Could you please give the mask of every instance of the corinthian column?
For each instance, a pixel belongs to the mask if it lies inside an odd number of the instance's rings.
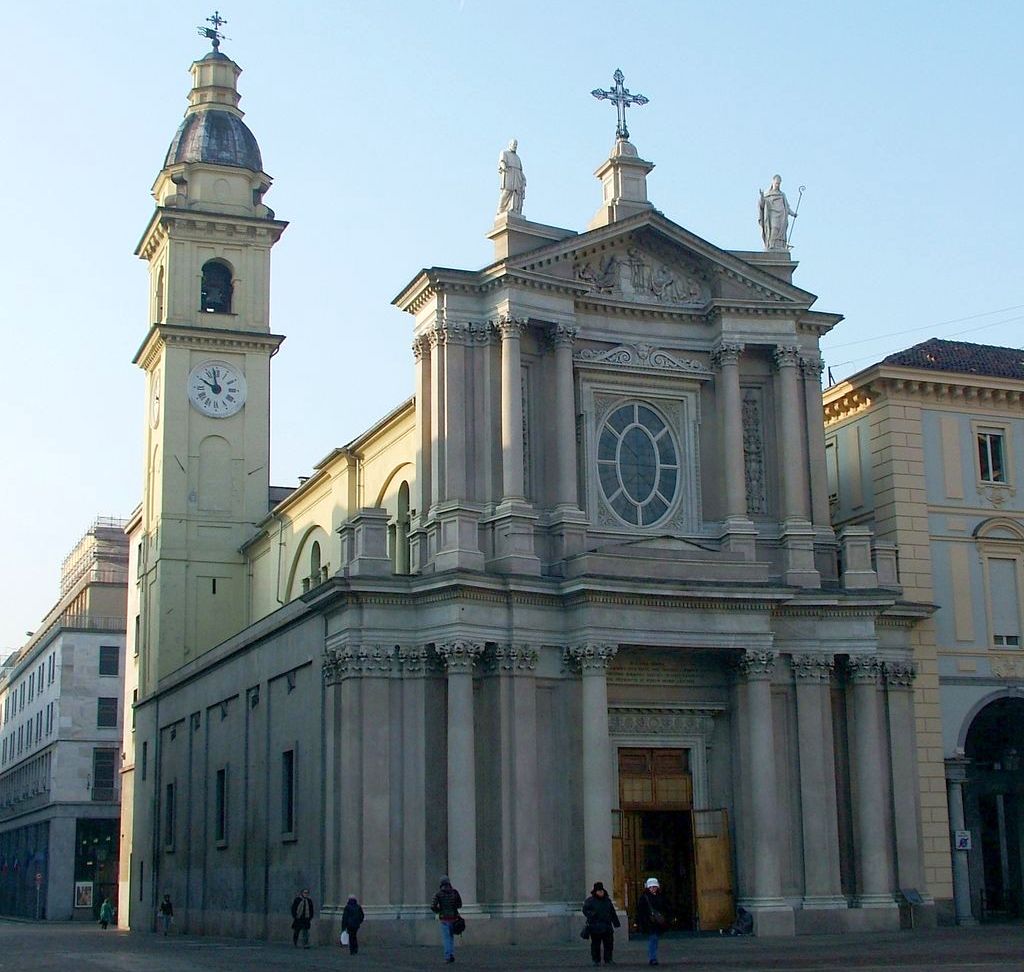
[[[799,348],[794,346],[776,346],[774,353],[774,359],[777,368],[781,418],[780,454],[784,457],[781,466],[783,505],[783,519],[807,521],[806,451],[802,424],[800,420],[801,402],[798,374]]]
[[[847,907],[841,888],[838,826],[830,685],[833,668],[833,656],[804,654],[792,656],[792,667],[796,688],[796,697],[804,872],[804,909],[834,909]]]
[[[854,727],[851,749],[855,780],[854,828],[857,865],[858,904],[862,908],[895,908],[891,875],[892,861],[886,833],[887,795],[884,785],[881,754],[883,749],[880,727],[880,711],[878,682],[881,666],[877,656],[852,655],[848,660],[847,669],[852,688]]]
[[[972,925],[977,923],[972,912],[970,879],[967,850],[957,848],[954,840],[952,853],[955,921],[959,925]],[[956,831],[966,829],[964,809],[963,786],[967,779],[968,760],[961,758],[945,760],[946,769],[947,793],[951,838],[955,838]]]
[[[612,813],[613,803],[611,761],[612,756],[609,735],[606,670],[617,652],[617,646],[608,644],[582,644],[570,648],[570,656],[579,663],[582,677],[583,820],[584,826],[584,883],[591,887],[594,881],[610,882],[612,875]]]
[[[777,387],[779,391],[781,428],[779,449],[782,486],[782,536],[786,583],[803,587],[820,587],[820,576],[815,566],[814,551],[814,531],[808,519],[807,450],[805,428],[800,416],[803,408],[798,376],[799,348],[794,346],[779,346],[775,348],[774,357],[778,373]]]
[[[431,347],[428,335],[419,335],[413,342],[413,352],[415,360],[415,423],[416,473],[412,500],[415,516],[410,518],[410,535],[409,539],[410,571],[417,574],[422,568],[426,560],[425,539],[423,527],[427,519],[431,502],[432,456],[431,405]]]
[[[473,666],[484,650],[484,644],[468,641],[455,641],[436,645],[435,649],[445,665],[447,673],[447,841],[449,874],[467,906],[477,903],[476,820],[475,744],[473,702]]]
[[[775,749],[771,691],[776,655],[772,650],[748,650],[738,659],[737,668],[748,755],[751,823],[752,875],[750,894],[744,895],[751,909],[782,909],[786,905],[782,896],[777,831],[779,816],[777,796]]]
[[[521,354],[521,335],[526,326],[526,320],[505,317],[495,322],[501,336],[501,416],[503,501],[522,501],[524,497],[523,416]]]
[[[726,547],[743,554],[752,561],[755,555],[756,532],[748,515],[742,405],[739,371],[739,361],[744,345],[736,342],[722,342],[712,352],[712,361],[719,373],[716,382],[721,421],[721,473],[724,483]]]
[[[831,524],[825,454],[824,421],[821,387],[821,375],[824,366],[819,356],[801,356],[800,366],[804,389],[804,404],[808,434],[808,442],[811,506],[811,518],[815,527],[821,529],[831,529]]]
[[[578,509],[575,404],[572,350],[578,328],[557,324],[551,331],[549,337],[555,353],[555,424],[557,445],[555,454],[556,468],[556,483],[555,498],[557,506]]]

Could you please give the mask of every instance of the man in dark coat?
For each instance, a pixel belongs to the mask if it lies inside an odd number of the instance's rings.
[[[593,886],[591,894],[584,903],[582,910],[586,918],[586,927],[589,932],[591,955],[594,965],[601,964],[603,949],[603,960],[605,964],[614,964],[612,958],[614,943],[614,929],[621,926],[613,904],[606,891],[602,882],[596,882]]]
[[[647,878],[644,890],[639,899],[637,909],[637,920],[640,932],[648,937],[648,951],[649,965],[658,965],[658,949],[660,936],[669,926],[659,882],[655,877]]]
[[[448,877],[444,875],[440,882],[439,890],[435,894],[430,909],[437,915],[441,925],[445,961],[452,964],[455,960],[454,953],[454,935],[453,926],[459,917],[459,910],[462,906],[462,900],[458,890],[453,887]]]
[[[309,932],[315,909],[308,889],[303,889],[300,894],[293,901],[291,907],[293,938],[293,946],[297,947],[300,931],[302,935],[303,948],[309,949]]]
[[[350,896],[343,911],[341,922],[342,931],[348,933],[348,943],[350,954],[356,954],[358,950],[357,932],[364,920],[364,913],[355,896]]]

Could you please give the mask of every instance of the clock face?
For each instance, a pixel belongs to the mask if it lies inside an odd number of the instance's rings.
[[[223,418],[236,414],[243,406],[246,399],[247,388],[244,376],[235,366],[222,361],[211,360],[201,363],[191,370],[188,380],[188,396],[191,403],[202,414],[216,418]]]
[[[158,425],[160,420],[161,390],[161,379],[159,373],[154,373],[151,384],[150,417],[151,426],[155,429]]]

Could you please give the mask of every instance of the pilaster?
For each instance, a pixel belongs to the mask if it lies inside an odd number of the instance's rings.
[[[607,681],[607,669],[619,649],[614,644],[584,643],[569,647],[569,657],[579,665],[582,681],[583,813],[584,821],[584,884],[589,887],[596,881],[607,881],[612,872],[612,841],[611,812],[614,805],[612,786],[612,756],[609,732]]]
[[[727,549],[741,553],[748,560],[754,560],[756,553],[756,530],[748,515],[742,408],[739,369],[739,361],[744,347],[743,343],[722,341],[712,352],[712,363],[718,371],[717,389],[721,408],[721,464],[725,490],[725,507],[723,544]]]

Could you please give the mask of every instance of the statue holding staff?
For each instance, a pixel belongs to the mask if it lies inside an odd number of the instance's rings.
[[[498,214],[507,212],[521,216],[525,197],[526,181],[521,161],[517,153],[517,140],[513,139],[509,142],[507,150],[503,150],[499,158],[498,168],[500,179],[500,187],[501,193],[498,206]]]
[[[758,218],[765,250],[788,250],[789,216],[796,217],[798,213],[790,207],[787,197],[781,189],[781,176],[777,174],[772,177],[770,189],[759,191]]]

